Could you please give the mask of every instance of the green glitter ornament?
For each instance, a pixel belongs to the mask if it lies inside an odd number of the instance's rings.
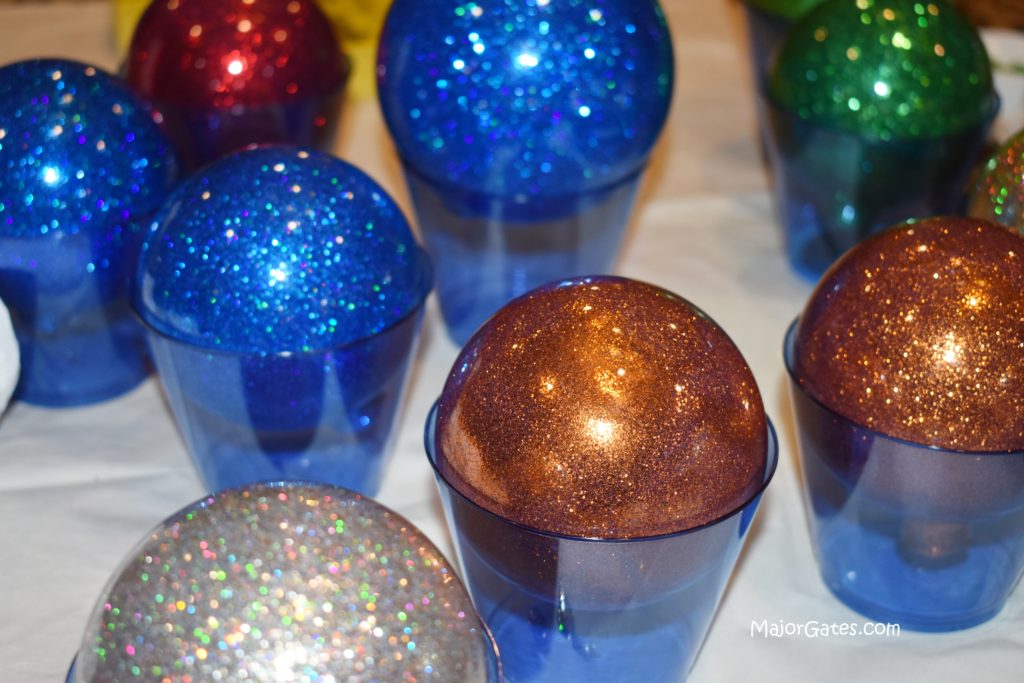
[[[764,12],[791,20],[797,19],[805,14],[815,7],[823,2],[823,0],[747,0],[748,4],[759,9]]]
[[[797,21],[783,45],[770,76],[769,91],[776,104],[809,122],[879,140],[937,138],[965,130],[990,117],[995,103],[990,61],[975,28],[945,0],[828,0]]]
[[[1005,143],[985,164],[969,200],[968,213],[972,216],[999,222],[1024,234],[1024,129]]]

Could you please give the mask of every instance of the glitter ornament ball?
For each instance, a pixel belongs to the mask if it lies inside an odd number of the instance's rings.
[[[132,550],[106,586],[91,615],[68,683],[85,683],[171,676],[176,680],[273,682],[287,680],[398,681],[415,680],[491,683],[501,680],[493,642],[450,565],[431,542],[404,518],[373,501],[343,489],[306,484],[256,486],[228,491],[195,503],[167,519]]]
[[[1024,233],[1024,131],[1020,131],[1004,144],[986,163],[974,188],[968,203],[968,214],[1003,224]]]
[[[976,30],[946,1],[923,3],[912,0],[828,0],[794,24],[777,55],[767,85],[765,138],[773,171],[774,195],[785,233],[788,255],[795,270],[816,281],[838,257],[869,235],[914,217],[962,213],[966,185],[998,107],[988,56]]]
[[[151,110],[117,78],[94,67],[66,60],[36,60],[11,64],[0,69],[0,296],[10,309],[21,350],[22,376],[16,395],[27,402],[55,406],[79,405],[112,398],[136,386],[148,373],[142,332],[133,319],[127,302],[131,275],[142,237],[141,224],[154,214],[177,178],[178,169],[171,145],[154,121]]]
[[[667,117],[673,86],[672,40],[659,5],[653,0],[611,0],[599,3],[567,2],[541,3],[530,0],[466,3],[456,0],[399,0],[392,5],[382,33],[378,61],[378,88],[383,114],[405,168],[424,239],[438,267],[440,304],[454,341],[464,343],[479,324],[510,299],[557,278],[609,271],[632,207],[636,186]]]
[[[490,512],[542,531],[582,537],[629,538],[665,534],[705,524],[741,507],[761,488],[765,472],[767,428],[761,398],[749,368],[728,336],[691,303],[655,286],[620,278],[592,277],[553,283],[511,302],[486,323],[459,354],[439,402],[436,444],[438,472],[463,494]]]
[[[795,373],[807,391],[830,408],[858,424],[901,439],[937,447],[973,451],[1024,451],[1024,331],[1019,322],[1024,319],[1024,238],[1003,227],[978,219],[943,217],[904,225],[872,237],[842,258],[823,278],[802,314],[795,341]]]
[[[948,631],[971,627],[997,615],[1024,571],[1024,334],[1023,328],[1024,236],[983,219],[940,217],[896,226],[866,240],[840,259],[826,274],[787,336],[786,351],[815,554],[825,583],[840,600],[870,618],[921,631]]]
[[[976,126],[990,117],[994,92],[988,55],[975,28],[945,0],[926,3],[909,0],[829,0],[800,20],[787,37],[771,75],[770,91],[777,104],[805,120],[884,140],[935,138]]]
[[[777,443],[751,372],[735,346],[717,325],[687,301],[653,285],[601,275],[553,282],[510,302],[482,326],[460,353],[427,423],[426,446],[472,599],[494,633],[508,680],[674,683],[685,679],[704,640],[762,494],[776,469]]]
[[[151,3],[134,30],[126,66],[126,77],[131,85],[158,105],[186,163],[193,168],[253,143],[288,143],[324,149],[330,148],[348,74],[348,65],[328,19],[313,0],[217,0],[158,0]]]
[[[186,438],[208,485],[214,490],[263,479],[314,479],[372,493],[379,484],[384,453],[431,284],[431,264],[414,239],[403,214],[384,190],[357,168],[328,155],[295,147],[258,147],[231,155],[194,174],[177,188],[154,223],[139,264],[135,306],[149,329],[155,360]]]

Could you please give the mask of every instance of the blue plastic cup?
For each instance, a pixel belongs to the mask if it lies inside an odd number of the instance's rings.
[[[150,348],[178,424],[196,466],[211,492],[255,482],[296,480],[325,482],[373,496],[379,489],[397,412],[423,318],[423,301],[411,313],[379,333],[332,349],[283,353],[235,353],[192,345],[149,327]]]
[[[777,439],[769,423],[768,459],[762,486],[743,506],[704,526],[676,533],[644,538],[607,540],[559,535],[525,527],[481,508],[456,490],[437,470],[435,446],[436,405],[427,422],[425,442],[462,568],[462,574],[478,612],[490,628],[500,650],[505,677],[510,683],[584,681],[591,683],[653,683],[682,681],[688,674],[704,640],[763,493],[777,466]]]
[[[406,175],[420,225],[420,233],[436,269],[438,302],[449,333],[456,345],[463,346],[482,323],[509,301],[542,285],[561,278],[611,271],[627,226],[642,172],[638,172],[611,186],[594,192],[549,199],[502,197],[471,192],[451,186],[444,186],[424,177],[406,163]]]
[[[749,53],[753,76],[759,95],[764,92],[770,67],[776,51],[783,41],[794,20],[782,15],[767,11],[749,2],[743,2],[748,32]]]
[[[815,282],[840,255],[873,233],[909,219],[937,215],[954,215],[964,213],[967,181],[984,143],[991,123],[999,107],[994,97],[990,116],[973,127],[942,138],[893,140],[875,139],[805,121],[765,97],[764,105],[767,124],[763,130],[773,172],[774,201],[782,224],[789,260],[796,271]]]
[[[769,72],[775,53],[783,41],[794,20],[769,12],[749,2],[742,2],[747,28],[749,58],[754,87],[754,100],[759,136],[762,146],[762,153],[766,155],[764,139],[766,130],[769,125],[765,102]]]
[[[128,302],[128,283],[142,237],[137,223],[115,225],[98,235],[86,231],[40,236],[0,238],[0,294],[8,305],[21,351],[22,370],[14,398],[35,404],[58,407],[93,403],[116,397],[140,383],[149,373],[143,331],[135,320]]]
[[[806,392],[794,372],[795,322],[787,332],[785,353],[799,438],[805,498],[816,557],[825,585],[844,604],[876,621],[900,624],[902,628],[921,631],[950,631],[972,627],[996,616],[1024,572],[1024,452],[964,452],[931,447],[890,437],[854,423],[828,408]]]
[[[146,377],[149,370],[143,330],[136,323],[129,304],[132,276],[142,242],[142,230],[177,181],[180,170],[167,137],[154,121],[154,112],[117,78],[91,65],[62,59],[40,59],[11,63],[0,68],[0,257],[0,297],[7,303],[20,347],[21,374],[14,398],[45,406],[75,406],[107,400],[130,390]]]

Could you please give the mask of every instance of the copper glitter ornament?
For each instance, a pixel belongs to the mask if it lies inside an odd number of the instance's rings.
[[[485,324],[463,349],[446,383],[439,405],[437,437],[438,470],[454,487],[482,507],[508,519],[544,531],[583,537],[632,538],[675,532],[710,522],[746,504],[763,483],[767,444],[766,418],[755,380],[742,356],[723,330],[689,302],[663,289],[623,278],[590,277],[549,284],[509,303]]]
[[[944,217],[905,224],[883,232],[852,249],[824,275],[800,319],[794,346],[794,376],[812,396],[847,419],[889,436],[941,448],[972,451],[1021,451],[1024,445],[1024,237],[986,220]]]

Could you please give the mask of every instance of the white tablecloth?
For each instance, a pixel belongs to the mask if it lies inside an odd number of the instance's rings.
[[[691,679],[694,683],[757,680],[762,683],[804,681],[1021,681],[1024,677],[1024,590],[1018,590],[1001,614],[983,626],[953,634],[927,635],[905,632],[898,637],[751,638],[751,622],[864,622],[827,593],[814,566],[800,494],[793,424],[781,358],[782,334],[812,290],[786,266],[769,205],[755,135],[743,25],[736,7],[725,0],[663,0],[674,34],[678,68],[671,122],[656,152],[618,271],[674,290],[702,307],[731,334],[752,366],[781,440],[781,463]],[[16,403],[0,421],[0,682],[27,683],[61,680],[79,643],[86,618],[100,590],[127,550],[161,519],[204,494],[155,378],[124,397],[92,407],[54,411]],[[421,447],[423,421],[456,355],[432,302],[380,501],[408,517],[453,558],[432,476]],[[66,56],[116,69],[108,5],[96,2],[0,6],[0,63],[33,56]],[[374,102],[350,104],[336,152],[368,171],[408,207],[407,192]],[[1017,76],[1000,77],[1005,109],[998,128],[1002,136],[1024,125],[1022,88]],[[993,53],[1005,61],[1014,54],[1017,35],[990,34]]]

